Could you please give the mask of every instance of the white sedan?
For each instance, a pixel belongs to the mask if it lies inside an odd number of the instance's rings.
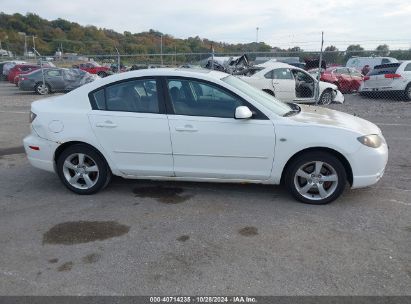
[[[336,85],[326,82],[318,81],[310,74],[304,70],[284,63],[269,61],[255,66],[255,73],[250,76],[242,76],[241,78],[246,82],[276,97],[280,100],[286,102],[309,103],[316,103],[316,97],[315,90],[319,87],[318,104],[326,105],[333,102],[340,103],[344,103],[344,97]]]
[[[31,134],[24,139],[24,146],[29,160],[33,166],[56,173],[67,188],[79,194],[89,194],[97,192],[107,186],[112,175],[141,179],[219,182],[246,182],[268,184],[284,184],[296,199],[306,203],[321,204],[328,203],[339,197],[348,182],[353,189],[374,184],[382,177],[388,156],[387,146],[379,128],[370,122],[347,114],[323,108],[283,103],[234,76],[219,72],[206,70],[150,69],[117,74],[85,85],[67,94],[33,102],[31,112]]]

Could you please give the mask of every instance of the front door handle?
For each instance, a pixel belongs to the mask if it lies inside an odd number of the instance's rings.
[[[188,125],[188,124],[181,127],[175,127],[175,130],[179,132],[197,132],[198,130],[191,125]]]
[[[96,123],[96,127],[107,128],[116,128],[117,126],[117,125],[110,121],[106,121],[104,122],[100,122]]]

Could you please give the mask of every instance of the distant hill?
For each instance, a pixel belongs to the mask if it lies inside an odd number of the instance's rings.
[[[77,23],[68,21],[63,19],[59,19],[50,21],[42,18],[35,14],[29,13],[25,16],[17,13],[12,15],[0,13],[0,39],[4,49],[9,48],[9,50],[18,55],[23,53],[24,38],[18,32],[23,32],[27,35],[34,35],[38,37],[35,41],[37,50],[43,55],[53,55],[58,48],[62,45],[64,52],[70,52],[88,55],[111,54],[115,53],[116,46],[121,54],[139,54],[160,53],[160,38],[163,34],[163,53],[171,53],[210,52],[212,44],[216,52],[230,52],[257,51],[264,52],[269,51],[272,47],[262,42],[258,43],[240,44],[230,44],[222,42],[217,42],[201,38],[197,36],[184,39],[179,39],[167,34],[151,29],[147,32],[137,33],[126,32],[120,33],[110,29],[100,28],[93,26],[82,26]],[[33,44],[31,38],[27,38],[28,50],[31,50]]]

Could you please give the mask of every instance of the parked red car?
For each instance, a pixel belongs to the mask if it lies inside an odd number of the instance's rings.
[[[18,75],[22,74],[26,74],[31,72],[40,68],[41,67],[37,65],[19,64],[17,65],[15,65],[9,72],[8,76],[8,80],[9,82],[17,85],[18,79]]]
[[[73,68],[78,68],[92,74],[96,74],[101,77],[105,77],[111,74],[113,74],[112,73],[109,67],[101,66],[98,64],[94,62],[88,62],[86,63],[82,63],[78,65],[73,65]]]
[[[350,93],[354,91],[358,91],[360,86],[363,81],[364,77],[360,72],[353,68],[339,67],[330,67],[322,72],[320,80],[323,81],[335,84],[342,93]]]

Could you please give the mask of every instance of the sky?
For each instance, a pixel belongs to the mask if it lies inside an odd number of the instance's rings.
[[[349,44],[360,44],[366,49],[374,49],[378,45],[386,43],[393,49],[411,49],[411,0],[285,0],[281,1],[275,0],[155,0],[68,0],[0,0],[0,11],[9,14],[31,12],[50,20],[61,18],[84,25],[92,25],[121,32],[127,31],[135,33],[154,29],[178,38],[184,38],[197,36],[217,41],[232,43],[248,43],[258,40],[273,46],[284,48],[299,46],[305,50],[320,50],[321,31],[324,31],[324,46],[333,45],[343,51]]]

